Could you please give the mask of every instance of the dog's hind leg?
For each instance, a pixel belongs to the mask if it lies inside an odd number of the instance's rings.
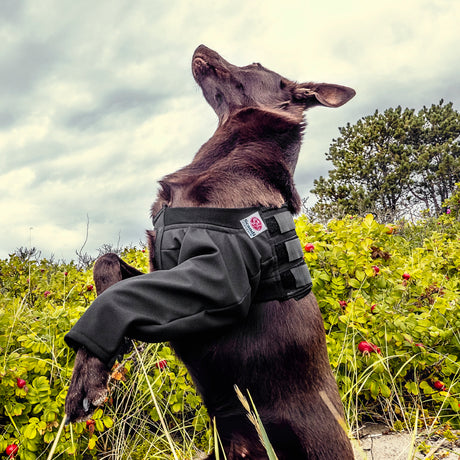
[[[114,253],[107,253],[98,258],[95,263],[93,271],[93,277],[95,282],[97,294],[99,295],[109,287],[121,280],[135,276],[142,275],[143,273],[125,262]]]

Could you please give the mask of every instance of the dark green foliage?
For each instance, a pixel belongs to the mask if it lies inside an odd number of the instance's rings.
[[[314,182],[313,193],[317,195],[318,201],[311,210],[312,214],[323,221],[335,217],[342,217],[348,214],[355,215],[364,215],[370,212],[377,216],[381,221],[389,222],[423,209],[431,209],[431,215],[439,215],[442,211],[442,204],[453,192],[455,185],[460,179],[460,113],[453,109],[452,103],[445,104],[441,99],[440,104],[422,108],[417,114],[413,109],[391,108],[380,114],[377,110],[373,115],[364,117],[354,125],[347,124],[346,128],[340,128],[340,137],[331,144],[327,158],[335,165],[328,178],[321,177]]]

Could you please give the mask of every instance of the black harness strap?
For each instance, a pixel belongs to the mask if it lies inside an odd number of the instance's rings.
[[[275,268],[269,277],[264,277],[261,281],[257,293],[254,301],[285,300],[292,298],[299,299],[310,293],[312,286],[312,280],[308,268],[303,259],[303,252],[301,244],[295,230],[295,223],[291,214],[284,205],[281,209],[262,209],[261,214],[270,234],[270,242],[273,246],[276,259]]]
[[[261,279],[257,291],[253,295],[253,301],[260,302],[275,300],[299,299],[310,293],[312,286],[312,281],[308,268],[303,259],[303,252],[300,241],[296,233],[294,220],[286,205],[279,208],[269,208],[263,207],[243,208],[164,208],[154,219],[155,228],[160,228],[179,225],[183,226],[208,224],[225,228],[238,229],[240,234],[244,234],[242,223],[246,218],[256,215],[262,219],[268,231],[261,230],[260,233],[251,234],[246,231],[251,239],[263,240],[271,249],[271,258],[267,261],[263,262]]]

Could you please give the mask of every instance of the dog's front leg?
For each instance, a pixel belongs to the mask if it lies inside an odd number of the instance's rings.
[[[65,409],[67,417],[67,423],[89,419],[97,407],[104,403],[107,397],[107,385],[110,373],[110,369],[101,361],[90,353],[85,348],[80,348],[77,352],[71,381],[67,395],[65,405]],[[127,264],[115,254],[110,253],[102,256],[96,261],[94,268],[93,275],[98,295],[114,284],[121,280],[142,274],[143,273]]]
[[[75,360],[73,372],[65,403],[66,420],[66,424],[89,419],[96,408],[104,403],[107,397],[107,385],[110,371],[108,367],[97,358],[81,347],[77,353]]]

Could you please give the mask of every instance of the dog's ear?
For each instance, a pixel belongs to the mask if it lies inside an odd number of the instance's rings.
[[[322,105],[328,107],[339,107],[347,102],[355,96],[356,92],[351,88],[345,86],[332,84],[320,83],[305,83],[296,85],[293,92],[293,99],[298,102],[305,104],[305,109],[317,105]]]

